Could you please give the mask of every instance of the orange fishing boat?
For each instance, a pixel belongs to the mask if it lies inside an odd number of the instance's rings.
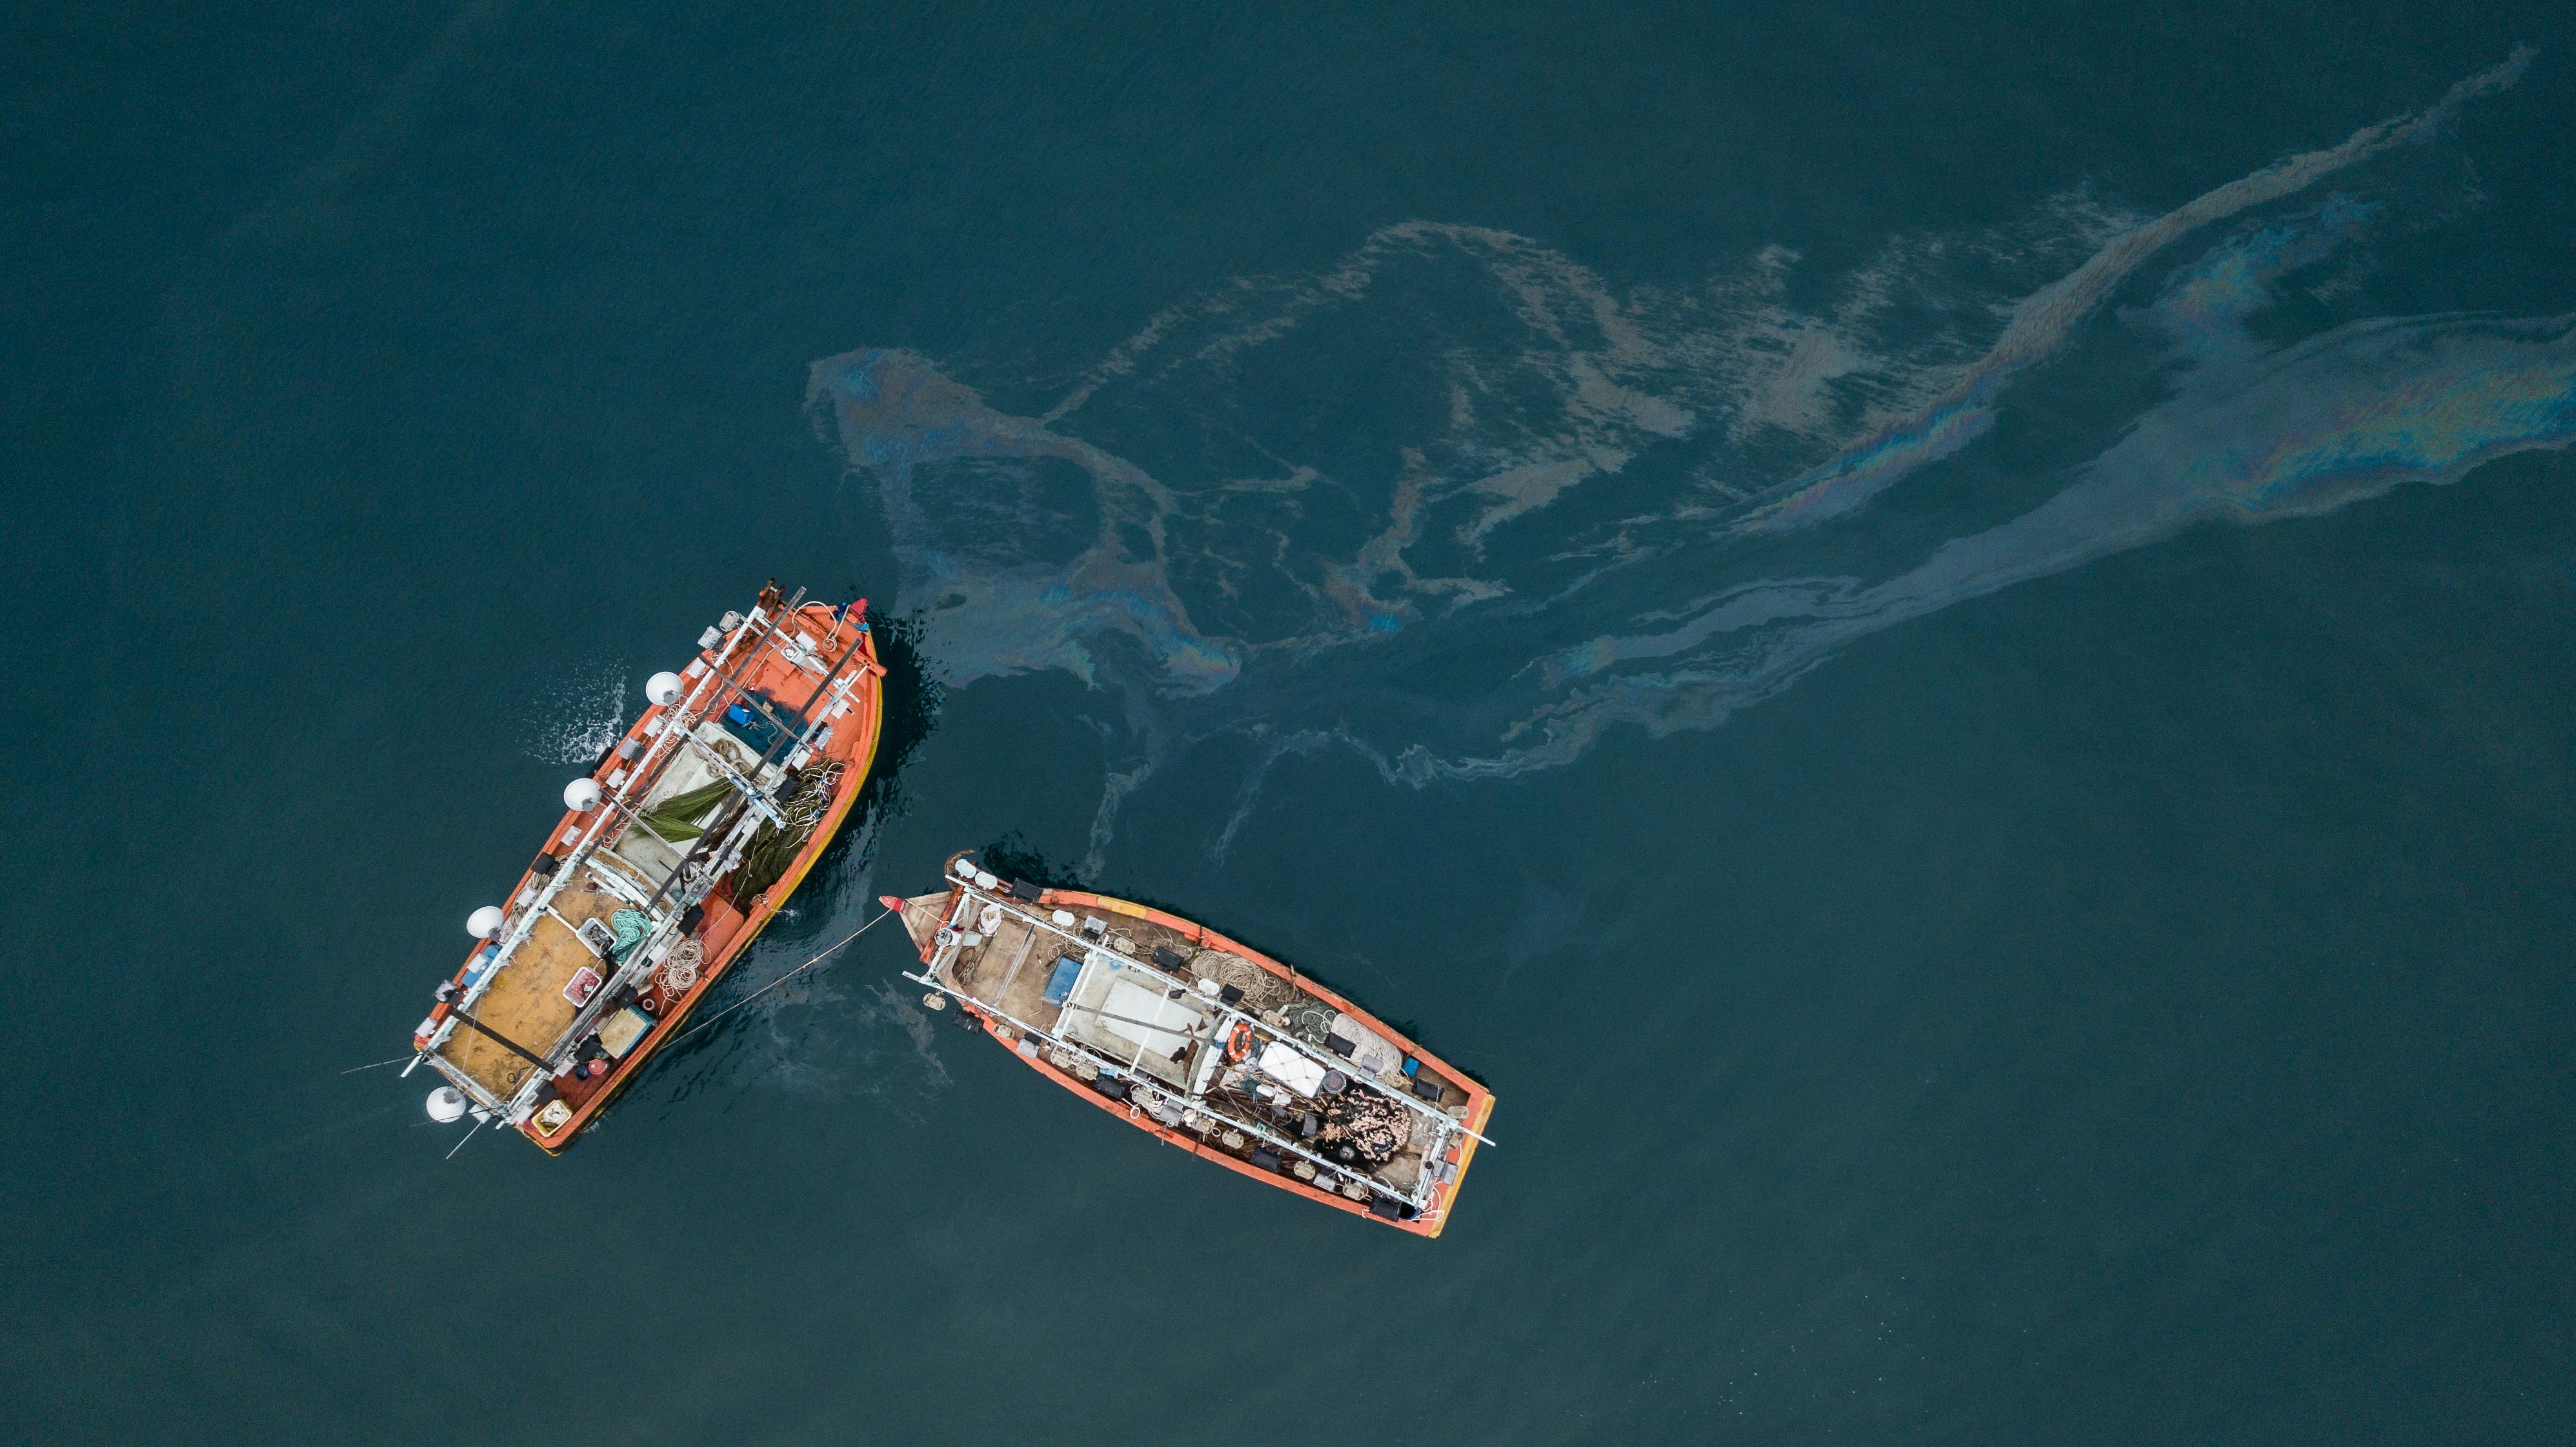
[[[566,786],[566,811],[505,904],[475,910],[467,926],[478,942],[415,1032],[412,1068],[425,1061],[448,1080],[428,1101],[434,1120],[502,1121],[552,1153],[565,1148],[644,1067],[790,898],[850,811],[875,754],[883,712],[880,664],[862,600],[839,607],[782,597],[773,583],[747,615],[730,612],[702,634],[695,661],[647,681],[648,706],[587,776]]]
[[[946,891],[880,901],[900,914],[927,968],[909,979],[931,987],[925,1005],[961,1008],[962,1021],[991,1035],[1041,1074],[1159,1139],[1268,1185],[1429,1238],[1440,1235],[1492,1110],[1490,1091],[1309,977],[1195,922],[1149,907],[1091,893],[1006,882],[961,854],[950,859]]]

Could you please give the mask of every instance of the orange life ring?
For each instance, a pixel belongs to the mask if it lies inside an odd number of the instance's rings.
[[[1227,1039],[1225,1050],[1226,1058],[1231,1062],[1239,1063],[1249,1058],[1253,1039],[1253,1033],[1249,1023],[1238,1021]]]

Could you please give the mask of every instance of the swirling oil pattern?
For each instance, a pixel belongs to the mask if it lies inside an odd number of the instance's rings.
[[[1220,735],[1255,740],[1257,760],[1209,846],[1222,854],[1279,758],[1349,748],[1401,783],[1500,776],[1571,762],[1606,728],[1708,729],[1874,631],[2214,521],[2254,523],[2329,511],[2411,481],[2447,483],[2494,457],[2576,441],[2576,323],[2564,316],[2372,313],[2374,252],[2478,204],[2467,169],[2407,162],[2457,150],[2447,122],[2520,78],[2532,55],[2523,48],[2434,102],[2149,215],[2081,191],[1985,233],[1896,237],[1851,275],[1817,279],[1787,247],[1766,249],[1691,286],[1617,286],[1544,244],[1489,229],[1421,222],[1386,228],[1316,275],[1242,279],[1166,310],[1028,416],[997,408],[930,359],[900,350],[861,350],[815,363],[809,402],[856,468],[876,482],[904,570],[899,606],[924,615],[928,652],[950,682],[1054,668],[1123,694],[1128,732],[1091,836],[1096,869],[1122,804],[1178,750]],[[1975,490],[1945,484],[1938,466],[2008,427],[2058,360],[2111,376],[2140,401],[2080,457]],[[1898,518],[1867,504],[1918,473],[1923,493]]]

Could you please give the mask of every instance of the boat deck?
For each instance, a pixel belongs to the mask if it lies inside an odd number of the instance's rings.
[[[478,941],[412,1040],[481,1111],[503,1116],[549,1152],[562,1149],[637,1072],[792,895],[855,805],[878,745],[883,675],[862,599],[841,606],[777,599],[772,589],[748,619],[736,615],[701,639],[698,658],[676,675],[680,696],[652,702],[590,772],[600,796],[590,808],[567,807],[534,864],[521,875],[496,938],[511,942],[494,967],[493,944]],[[629,907],[649,912],[650,952],[621,973],[603,954],[615,915]],[[696,950],[696,979],[677,983],[662,968],[682,942]],[[568,999],[563,991],[585,968],[598,971],[606,998]],[[654,810],[720,781],[727,782],[657,821]],[[631,1006],[653,1021],[639,1040],[622,1012]],[[571,1036],[587,1010],[594,1017],[578,1041]],[[780,840],[781,822],[801,837]]]
[[[564,995],[564,988],[584,966],[608,973],[598,954],[572,932],[590,919],[605,920],[624,904],[616,895],[591,890],[586,880],[557,894],[550,914],[539,921],[472,1011],[480,1022],[526,1049],[544,1055],[572,1023],[579,1007]],[[478,1031],[459,1026],[437,1052],[501,1098],[507,1098],[533,1075],[536,1067]]]
[[[1308,1134],[1296,1118],[1331,1109],[1319,1101],[1273,1110],[1234,1087],[1240,1072],[1216,1056],[1222,1045],[1195,981],[1214,981],[1243,1014],[1315,1051],[1318,1075],[1329,1065],[1389,1096],[1404,1095],[1461,1124],[1490,1106],[1490,1096],[1435,1061],[1418,1059],[1419,1048],[1316,983],[1184,920],[1147,908],[1071,891],[1046,891],[1037,903],[973,904],[959,917],[955,893],[902,900],[907,926],[927,956],[940,955],[932,977],[997,1017],[996,1034],[1007,1043],[1018,1039],[1008,1022],[1093,1049],[1106,1058],[1098,1075],[1142,1071],[1183,1099],[1160,1123],[1129,1117],[1178,1144],[1239,1166],[1259,1159],[1261,1142],[1227,1127],[1257,1120],[1276,1130]],[[1473,1142],[1417,1126],[1389,1155],[1369,1159],[1336,1148],[1320,1172],[1309,1162],[1274,1183],[1333,1199],[1314,1187],[1352,1177],[1444,1205]],[[1096,1074],[1054,1043],[1020,1052],[1080,1091]],[[1060,958],[1085,956],[1071,1000],[1060,1006],[1043,998]],[[954,928],[987,936],[977,945],[940,952],[932,935],[953,918]],[[1091,949],[1031,921],[1057,908],[1071,912],[1056,928],[1098,941]],[[1438,1217],[1406,1229],[1437,1233]],[[1334,1203],[1349,1210],[1355,1198],[1347,1189]],[[1194,1104],[1200,1112],[1182,1121],[1179,1108]]]
[[[1044,1001],[1044,993],[1060,956],[1080,952],[1073,943],[1034,927],[1008,913],[983,945],[960,952],[942,973],[964,994],[1012,1019],[1052,1032],[1062,1016],[1061,1006]],[[1195,954],[1199,946],[1178,931],[1139,917],[1122,914],[1112,917],[1094,915],[1111,924],[1110,936],[1126,936],[1134,943],[1134,957],[1148,960],[1156,946],[1175,948],[1185,955]]]
[[[1060,1007],[1042,998],[1062,944],[1022,921],[1011,917],[981,947],[961,953],[949,972],[962,992],[1010,1017],[1043,1029],[1052,1029],[1061,1015]]]

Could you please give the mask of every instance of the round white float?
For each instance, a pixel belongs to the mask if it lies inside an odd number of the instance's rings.
[[[598,806],[602,797],[601,788],[595,780],[585,777],[568,782],[562,794],[566,807],[577,813],[587,813]]]
[[[440,1086],[429,1093],[426,1102],[427,1114],[431,1120],[440,1124],[450,1124],[462,1118],[467,1110],[467,1100],[461,1092],[452,1086]]]
[[[478,938],[489,939],[500,933],[505,917],[504,912],[499,906],[487,905],[475,910],[470,914],[467,923],[468,932]]]
[[[667,707],[678,702],[684,692],[681,678],[675,673],[664,671],[651,675],[644,688],[649,701],[655,704]]]

